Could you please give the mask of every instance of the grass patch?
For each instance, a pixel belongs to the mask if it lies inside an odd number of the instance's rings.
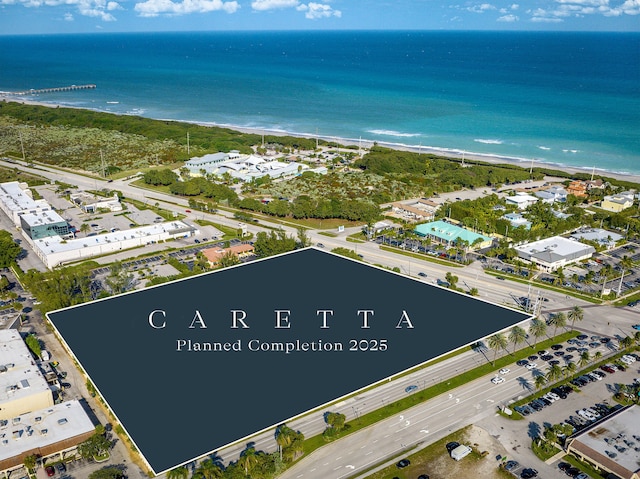
[[[491,270],[485,269],[485,273],[496,277],[500,277],[524,284],[535,284],[536,286],[546,290],[552,291],[574,297],[596,304],[600,304],[603,302],[601,299],[591,296],[578,293],[573,290],[563,288],[555,287],[543,281],[525,279],[520,276],[510,274],[502,272],[499,273]]]
[[[461,268],[465,266],[454,262],[433,257],[433,256],[408,251],[398,248],[384,245],[380,245],[381,250],[395,253],[430,262],[446,266],[449,266]]]
[[[337,237],[337,235],[336,233],[332,233],[324,231],[321,231],[317,234],[323,235],[329,237]]]
[[[347,242],[358,243],[366,243],[366,241],[358,238],[354,238],[351,236],[346,237],[346,239]]]
[[[579,468],[583,472],[584,472],[592,478],[604,477],[602,475],[603,471],[597,471],[587,463],[581,461],[575,457],[571,455],[564,455],[562,460],[569,463],[573,466]]]
[[[533,452],[537,457],[543,461],[545,461],[562,451],[550,443],[541,439],[532,440],[531,448]]]

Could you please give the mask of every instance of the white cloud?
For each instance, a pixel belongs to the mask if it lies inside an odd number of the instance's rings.
[[[601,15],[611,17],[626,15],[640,15],[640,0],[626,0],[616,5],[612,5],[612,0],[554,0],[556,4],[555,8],[547,9],[536,9],[532,14],[532,21],[537,22],[542,22],[557,23],[565,18],[572,17],[580,18],[592,15]]]
[[[300,4],[298,0],[255,0],[251,3],[251,7],[255,10],[262,11],[276,9],[289,8],[296,7]]]
[[[519,9],[519,4],[512,4],[510,7],[510,9],[514,11]]]
[[[73,14],[69,13],[65,13],[64,18],[64,20],[70,22],[74,21],[74,18]]]
[[[304,11],[306,19],[318,19],[323,18],[336,17],[340,18],[343,13],[339,10],[334,10],[330,5],[326,4],[322,4],[311,2],[307,4],[301,4],[295,8],[299,11]]]
[[[107,0],[0,0],[1,4],[21,4],[27,8],[54,7],[62,5],[70,6],[76,8],[78,13],[83,16],[98,18],[106,22],[115,21],[116,19],[109,11],[122,9],[119,3],[114,1],[107,2]],[[70,12],[64,15],[65,21],[72,21],[74,18]]]
[[[181,15],[195,13],[205,13],[215,11],[224,11],[228,13],[235,13],[240,7],[237,1],[207,0],[184,0],[176,2],[169,0],[146,0],[145,2],[137,3],[134,8],[139,15],[145,17],[153,17],[161,15]]]
[[[475,13],[483,13],[490,10],[496,10],[496,7],[492,5],[487,3],[482,3],[484,4],[474,5],[466,8],[466,10]]]
[[[507,14],[509,15],[504,15],[498,18],[497,21],[500,22],[504,22],[508,23],[517,22],[519,19],[519,17],[515,15],[511,14]]]

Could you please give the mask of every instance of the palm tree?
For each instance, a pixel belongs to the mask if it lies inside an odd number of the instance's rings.
[[[553,364],[548,370],[547,375],[547,379],[549,382],[553,382],[558,379],[562,376],[562,371],[561,367],[557,364]]]
[[[89,224],[83,222],[79,229],[81,233],[87,233],[90,229],[90,228]]]
[[[280,459],[283,460],[283,450],[291,445],[295,435],[295,431],[289,427],[284,424],[276,429],[275,437],[278,447],[280,455]]]
[[[597,350],[593,357],[594,361],[598,361],[602,356],[602,352]]]
[[[514,344],[514,348],[513,353],[515,353],[517,346],[525,341],[527,336],[526,331],[522,327],[518,326],[514,326],[509,333],[509,341]]]
[[[487,341],[490,348],[494,350],[494,357],[493,364],[494,366],[497,355],[498,350],[502,349],[506,349],[508,343],[503,333],[498,333],[489,337]]]
[[[240,457],[238,461],[245,471],[245,473],[248,477],[250,471],[255,467],[259,460],[258,454],[254,447],[249,447],[242,452]]]
[[[620,349],[626,349],[632,346],[634,341],[634,339],[629,336],[626,336],[619,341],[620,347]]]
[[[565,314],[563,312],[559,312],[554,315],[553,316],[550,320],[550,324],[554,324],[554,333],[553,335],[555,338],[557,330],[560,327],[564,328],[566,325],[567,318]]]
[[[583,319],[584,314],[582,309],[578,306],[574,306],[570,311],[568,314],[568,318],[571,322],[571,327],[573,330],[574,324],[577,321],[582,321]]]
[[[547,383],[547,379],[544,375],[540,374],[541,375],[536,376],[535,380],[535,384],[536,390],[540,389]]]
[[[537,318],[536,318],[531,321],[531,324],[529,330],[536,340],[534,344],[534,350],[539,338],[545,336],[547,327],[546,323]]]
[[[204,479],[218,479],[223,477],[223,471],[220,466],[210,459],[206,459],[200,463],[200,465],[196,469],[195,473],[200,475]]]
[[[578,364],[579,365],[581,369],[582,368],[588,365],[591,359],[590,355],[588,351],[585,351],[580,354],[580,358]]]
[[[564,374],[562,375],[567,377],[574,373],[577,369],[576,363],[572,362],[568,362],[562,369],[563,373]]]
[[[184,466],[180,466],[171,470],[167,473],[167,479],[187,479],[189,475],[188,469]]]

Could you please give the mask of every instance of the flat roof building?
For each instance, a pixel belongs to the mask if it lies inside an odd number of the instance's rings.
[[[71,234],[68,222],[54,211],[41,211],[34,213],[25,213],[20,215],[20,226],[26,235],[33,240],[55,236],[67,236]]]
[[[538,200],[538,198],[525,193],[518,192],[516,195],[506,197],[505,200],[507,204],[515,205],[519,209],[524,209],[531,205],[535,204]]]
[[[0,420],[7,420],[30,411],[52,406],[54,402],[52,392],[20,334],[15,330],[0,330]]]
[[[13,222],[16,227],[20,227],[20,216],[27,213],[34,214],[43,211],[50,211],[52,207],[44,200],[34,200],[27,184],[15,181],[11,182],[0,183],[0,208]]]
[[[73,400],[16,416],[8,420],[0,420],[0,473],[6,473],[23,467],[25,457],[35,454],[43,459],[53,455],[60,459],[65,458],[65,452],[75,450],[76,446],[90,437],[95,433],[95,426],[78,400]]]
[[[212,154],[208,154],[201,157],[195,157],[190,159],[185,162],[184,166],[188,169],[191,176],[202,176],[202,173],[209,174],[215,173],[219,167],[227,163],[239,160],[242,156],[237,150],[233,150],[227,153],[220,152]]]
[[[577,240],[583,240],[596,242],[609,249],[615,247],[617,242],[624,238],[623,236],[617,233],[597,228],[587,229],[578,231],[570,236]]]
[[[188,224],[178,220],[155,224],[121,231],[117,231],[88,237],[66,240],[59,236],[33,240],[33,250],[49,269],[61,264],[84,259],[125,249],[137,247],[173,238],[189,237],[198,234],[199,230]]]
[[[104,198],[100,198],[85,192],[70,194],[70,200],[82,210],[86,213],[94,213],[100,209],[107,209],[112,212],[119,211],[123,209],[117,193],[114,193],[112,197]]]
[[[601,421],[597,422],[569,438],[566,451],[591,464],[597,470],[605,471],[623,479],[640,479],[640,409],[639,405],[633,405],[629,407],[623,408]]]
[[[436,241],[449,245],[456,244],[459,240],[466,241],[468,245],[474,249],[489,247],[492,242],[492,238],[473,232],[452,224],[440,220],[433,222],[417,225],[414,231],[420,236],[428,237]]]
[[[519,257],[530,262],[535,264],[545,271],[553,271],[559,268],[591,257],[595,251],[594,246],[587,245],[575,240],[569,239],[559,236],[555,236],[541,240],[514,247]]]

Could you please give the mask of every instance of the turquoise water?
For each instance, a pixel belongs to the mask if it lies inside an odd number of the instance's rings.
[[[88,83],[97,83],[97,90],[40,95],[37,100],[143,116],[278,130],[296,133],[449,149],[610,171],[640,173],[640,33],[461,32],[297,32],[213,33],[112,34],[37,36],[0,36],[0,90],[9,91]]]

